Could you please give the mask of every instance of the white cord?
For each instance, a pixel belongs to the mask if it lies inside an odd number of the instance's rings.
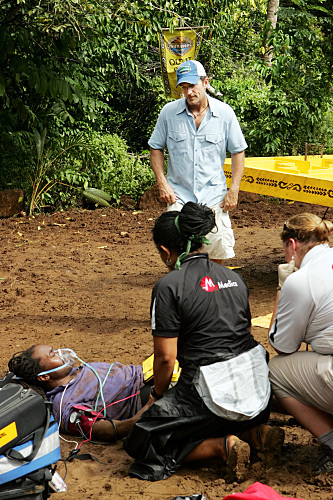
[[[63,437],[59,434],[59,438],[64,441],[68,443],[75,443],[76,447],[75,445],[75,449],[77,449],[79,445],[79,443],[77,442],[72,440],[68,440]]]
[[[79,443],[73,440],[68,440],[64,438],[60,435],[60,431],[62,416],[62,404],[65,393],[71,381],[65,386],[65,387],[61,397],[60,404],[60,411],[58,427],[59,435],[60,439],[68,443],[75,443],[75,449],[77,449],[79,445]]]

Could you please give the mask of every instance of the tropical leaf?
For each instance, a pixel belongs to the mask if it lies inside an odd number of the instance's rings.
[[[112,198],[111,197],[109,194],[102,190],[94,188],[86,188],[84,192],[84,193],[93,195],[94,196],[98,197],[108,202],[110,202]]]
[[[105,199],[90,192],[89,187],[88,189],[83,191],[82,193],[85,198],[89,201],[97,205],[104,206],[104,207],[108,207],[111,205]]]

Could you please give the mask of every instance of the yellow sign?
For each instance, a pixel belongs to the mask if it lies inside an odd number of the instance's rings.
[[[1,448],[15,439],[18,435],[17,431],[16,424],[17,423],[13,422],[12,423],[1,429],[0,430],[0,448]]]
[[[163,84],[164,84],[165,96],[177,99],[183,97],[181,89],[176,88],[177,81],[176,74],[177,69],[182,62],[189,60],[195,60],[199,52],[202,38],[202,34],[204,27],[196,27],[191,29],[183,28],[176,28],[172,33],[167,29],[163,29],[159,36],[160,56]]]

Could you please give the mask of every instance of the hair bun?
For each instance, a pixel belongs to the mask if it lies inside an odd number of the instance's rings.
[[[205,205],[192,202],[187,202],[183,207],[179,219],[180,225],[180,229],[182,234],[185,239],[189,238],[191,236],[204,236],[208,234],[216,225],[215,220],[215,214],[210,208]]]

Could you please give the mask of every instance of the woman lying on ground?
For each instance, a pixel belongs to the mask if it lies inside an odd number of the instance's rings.
[[[273,393],[284,408],[290,414],[319,440],[321,449],[315,469],[317,473],[326,472],[333,473],[333,250],[328,246],[329,236],[333,231],[333,224],[313,214],[303,213],[292,217],[285,223],[281,236],[288,265],[282,264],[278,273],[284,275],[283,279],[289,274],[278,294],[269,335],[270,343],[279,355],[272,358],[269,364]],[[299,351],[302,342],[311,345],[312,351]]]
[[[113,442],[127,434],[144,410],[144,406],[149,399],[150,387],[144,385],[142,366],[126,365],[116,362],[111,364],[102,362],[84,363],[74,369],[77,360],[81,361],[71,349],[62,349],[54,350],[51,346],[43,345],[35,345],[20,353],[15,354],[8,363],[9,370],[27,384],[41,388],[46,394],[47,399],[53,403],[53,413],[62,431],[75,435],[81,435],[81,429],[84,435],[88,436],[92,427],[92,439]],[[90,409],[99,413],[99,419],[95,419],[94,414],[89,413]],[[77,405],[88,408],[86,411],[76,407]],[[101,410],[106,407],[105,412]]]
[[[128,471],[132,476],[151,481],[167,478],[185,462],[220,457],[227,465],[227,479],[242,479],[250,456],[250,448],[264,459],[268,459],[274,449],[278,454],[283,444],[284,434],[282,429],[263,425],[269,418],[270,383],[269,385],[266,351],[250,334],[251,319],[248,298],[248,289],[240,276],[233,271],[209,260],[207,254],[197,253],[203,242],[208,243],[205,237],[215,226],[214,213],[206,206],[188,202],[180,212],[172,211],[164,213],[157,219],[153,232],[153,238],[162,260],[171,271],[156,283],[152,294],[151,309],[152,332],[154,343],[154,386],[151,393],[154,402],[136,423],[124,443],[124,448],[135,460]],[[178,382],[172,389],[168,389],[176,356],[182,369]]]

